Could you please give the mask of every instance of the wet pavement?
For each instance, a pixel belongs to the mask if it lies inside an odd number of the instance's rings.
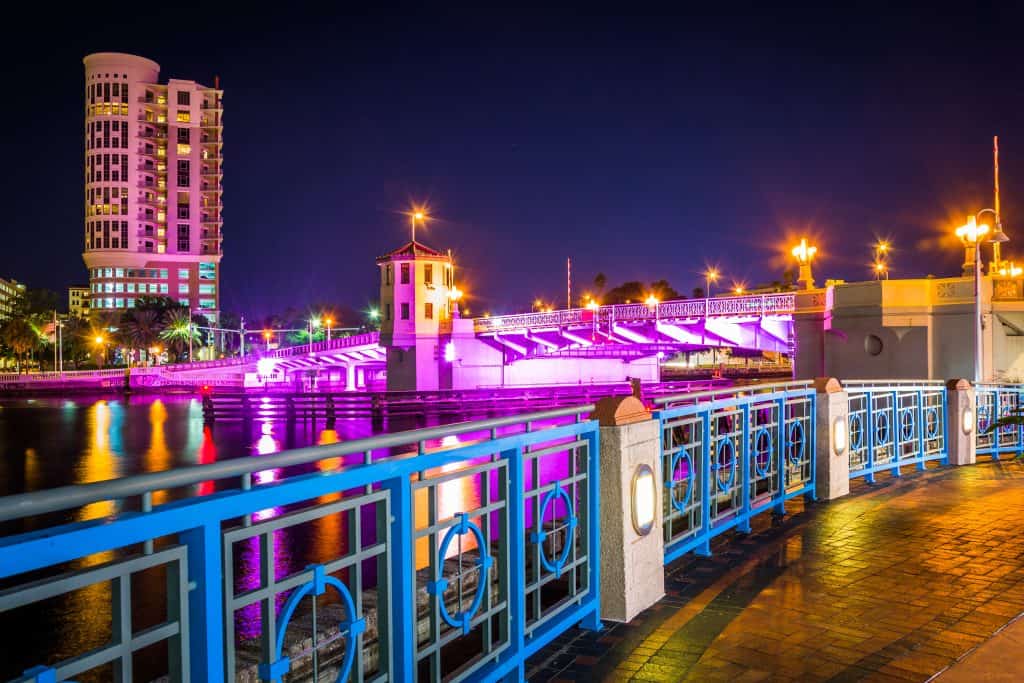
[[[855,481],[851,496],[828,503],[789,502],[785,518],[757,517],[750,535],[727,533],[715,541],[711,558],[684,557],[666,569],[666,597],[629,624],[606,623],[601,633],[570,630],[528,662],[527,675],[530,681],[621,680],[668,681],[926,681],[974,651],[1024,610],[1024,466],[1015,462],[983,463],[969,467],[934,469],[868,485]],[[1024,664],[1021,660],[1019,680],[1024,680]]]

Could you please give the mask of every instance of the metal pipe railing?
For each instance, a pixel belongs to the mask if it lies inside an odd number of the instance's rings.
[[[813,381],[809,380],[802,381],[791,381],[726,387],[698,392],[656,397],[652,400],[656,404],[661,405],[686,400],[699,401],[706,398],[726,397],[732,395],[744,395],[754,393],[765,393],[771,391],[792,391],[806,389],[813,385]]]
[[[321,460],[405,445],[417,445],[418,451],[423,454],[425,442],[443,437],[490,430],[490,439],[495,440],[497,428],[523,424],[526,431],[532,431],[532,422],[572,416],[577,418],[594,410],[594,403],[514,416],[467,422],[382,435],[332,445],[305,447],[266,457],[233,459],[214,463],[193,465],[162,472],[145,473],[117,479],[65,486],[46,490],[0,497],[0,522],[76,508],[96,502],[141,495],[149,492],[184,487],[204,482],[245,476],[261,471],[314,463]]]

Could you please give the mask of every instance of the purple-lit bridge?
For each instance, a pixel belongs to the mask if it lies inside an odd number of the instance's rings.
[[[437,342],[437,363],[443,373],[448,365],[450,388],[621,381],[628,376],[649,378],[643,368],[657,367],[656,357],[711,348],[726,348],[787,353],[793,352],[795,294],[785,293],[603,306],[446,321]],[[194,386],[311,388],[312,383],[346,390],[385,389],[388,351],[378,331],[281,349],[251,353],[245,357],[131,369],[0,376],[0,389],[130,386],[134,388],[189,387]],[[570,368],[572,372],[560,376],[552,370]]]
[[[560,355],[570,357],[641,357],[664,353],[721,347],[789,353],[792,349],[795,294],[788,293],[669,301],[651,305],[645,303],[614,305],[474,319],[474,332],[478,338],[521,357],[540,355]]]

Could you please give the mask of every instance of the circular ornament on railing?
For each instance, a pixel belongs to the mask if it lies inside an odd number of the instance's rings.
[[[693,459],[689,451],[684,448],[673,455],[670,468],[670,477],[666,484],[670,492],[669,498],[673,507],[680,512],[685,512],[693,496],[694,481]],[[677,492],[685,482],[685,496],[681,501],[677,496]],[[681,477],[677,476],[681,471],[685,465],[685,475]]]
[[[939,435],[940,421],[937,407],[932,406],[925,409],[925,430],[926,438],[930,439],[937,438]]]
[[[471,620],[479,609],[487,587],[489,570],[493,563],[493,559],[487,552],[487,544],[481,529],[471,521],[465,512],[461,512],[456,515],[459,520],[457,524],[449,528],[440,545],[437,558],[438,566],[443,567],[449,546],[455,538],[470,533],[475,537],[480,555],[475,564],[479,571],[477,587],[471,604],[468,609],[453,615],[449,612],[442,595],[449,585],[449,580],[442,577],[436,581],[428,582],[426,586],[427,593],[436,596],[441,618],[450,626],[462,629],[463,635],[468,634],[471,628]]]
[[[875,443],[880,446],[887,444],[890,438],[889,421],[889,417],[887,412],[879,412],[875,418]]]
[[[794,465],[799,465],[803,459],[806,447],[803,423],[796,421],[789,424],[787,431],[787,455],[790,462]]]
[[[757,476],[764,477],[768,475],[770,470],[774,449],[774,445],[770,433],[767,428],[762,427],[756,433],[754,439],[754,466]]]
[[[339,623],[339,636],[347,637],[348,641],[336,681],[340,683],[347,680],[351,672],[357,647],[357,637],[366,630],[366,623],[364,618],[355,619],[356,610],[352,596],[346,585],[336,578],[327,574],[323,565],[308,565],[313,574],[313,579],[292,592],[282,609],[274,651],[275,660],[271,664],[261,663],[258,667],[258,674],[263,681],[278,681],[291,670],[291,661],[289,657],[282,657],[285,634],[290,621],[300,601],[310,593],[315,597],[324,594],[328,585],[335,589],[342,601],[348,620]]]
[[[864,434],[863,423],[863,417],[859,414],[854,414],[849,416],[850,445],[852,450],[856,451],[861,449],[863,445]]]
[[[732,488],[735,478],[736,465],[735,460],[735,448],[730,437],[723,437],[719,439],[716,449],[715,468],[717,472],[716,480],[718,489],[722,492],[726,492]],[[723,479],[722,471],[728,469],[728,477]]]
[[[561,572],[568,558],[573,545],[575,530],[578,524],[578,520],[574,513],[572,500],[567,490],[561,487],[560,482],[556,481],[555,487],[548,492],[542,500],[538,522],[539,531],[531,533],[530,538],[532,542],[538,545],[541,564],[546,570],[555,574],[556,578],[561,576]],[[568,515],[566,522],[566,538],[561,552],[553,561],[548,557],[543,544],[550,534],[543,529],[544,520],[548,509],[552,502],[559,498],[563,499]]]
[[[900,413],[900,433],[903,441],[908,441],[913,438],[914,430],[914,413],[912,408],[904,408]]]

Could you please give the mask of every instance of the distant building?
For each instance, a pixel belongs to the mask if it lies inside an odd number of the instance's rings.
[[[70,316],[77,317],[86,317],[89,313],[90,287],[68,287],[68,311]]]
[[[222,90],[177,78],[159,84],[159,64],[142,57],[117,53],[98,53],[85,56],[85,147],[84,260],[90,277],[90,310],[130,309],[139,295],[166,296],[214,320],[218,319],[222,226]]]
[[[5,319],[10,317],[13,311],[13,306],[16,299],[25,292],[25,285],[14,280],[6,280],[0,277],[0,319]]]

